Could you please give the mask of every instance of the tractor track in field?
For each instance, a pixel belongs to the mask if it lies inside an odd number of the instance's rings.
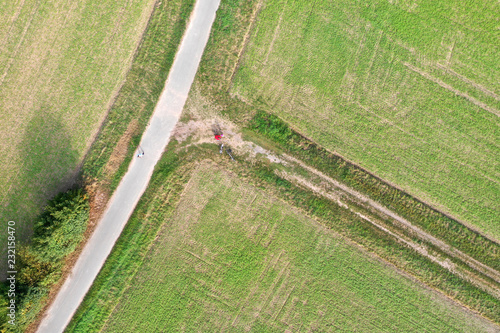
[[[433,76],[419,68],[416,67],[410,63],[404,62],[403,65],[415,72],[421,75],[425,78],[454,93],[457,95],[462,97],[468,100],[472,103],[489,112],[495,115],[500,117],[500,111],[477,99],[473,97],[468,94],[457,89],[446,83],[440,79]]]
[[[232,84],[233,80],[237,70],[239,68],[241,60],[246,48],[248,43],[250,39],[250,35],[253,29],[253,27],[256,21],[256,18],[261,9],[263,4],[263,0],[257,2],[254,8],[250,19],[250,23],[247,29],[236,58],[235,64],[232,70],[228,80],[229,84],[228,92]]]
[[[472,283],[496,298],[500,299],[500,272],[482,263],[452,246],[433,236],[369,197],[326,175],[320,171],[287,154],[276,154],[261,147],[250,141],[245,141],[240,134],[236,125],[222,119],[218,119],[224,128],[224,144],[236,148],[240,155],[246,155],[248,159],[255,159],[256,154],[261,154],[272,163],[279,163],[292,168],[292,172],[282,171],[277,174],[299,186],[304,187],[352,212],[405,245],[410,247],[422,256],[426,257],[452,273]],[[186,123],[179,123],[174,131],[174,136],[181,142],[194,133],[194,139],[189,145],[213,142],[210,128],[211,120],[201,119],[197,121],[192,120]],[[305,178],[294,172],[292,165],[306,171],[311,177]],[[416,241],[415,237],[440,250],[445,256]],[[367,211],[360,212],[348,204],[353,203],[362,207]],[[459,260],[469,268],[461,267],[449,259]],[[318,185],[310,179],[315,178],[322,184]],[[204,118],[208,115],[204,115],[200,118]]]
[[[486,280],[474,272],[460,268],[447,257],[444,258],[438,254],[434,253],[425,246],[416,242],[409,237],[404,235],[399,231],[389,227],[381,219],[361,213],[357,211],[345,203],[353,200],[347,198],[343,195],[341,190],[331,188],[325,189],[324,182],[322,187],[317,186],[305,178],[292,174],[281,172],[280,176],[300,186],[308,189],[319,195],[337,203],[340,206],[349,210],[364,220],[368,222],[405,245],[410,247],[421,255],[436,263],[442,267],[477,286],[500,300],[500,292],[499,285]],[[424,234],[416,235],[421,239],[427,241]],[[362,201],[358,200],[355,202],[362,205]],[[413,231],[406,227],[405,230]],[[462,258],[458,258],[462,261],[465,262]],[[340,199],[344,199],[344,202]]]
[[[331,178],[319,171],[311,167],[291,156],[285,154],[279,157],[298,165],[302,168],[312,173],[347,195],[356,199],[356,203],[360,204],[369,210],[378,212],[384,218],[388,218],[397,223],[399,228],[409,231],[421,239],[433,245],[451,257],[458,259],[463,262],[472,269],[484,275],[500,284],[500,272],[482,263],[468,255],[433,236],[429,233],[414,225],[409,221],[390,210],[379,203],[341,183]],[[387,233],[388,229],[382,227],[377,223],[368,218],[360,216]],[[408,242],[401,235],[397,236],[391,231],[391,235],[406,243]],[[413,249],[422,248],[422,246],[414,242]],[[500,298],[500,293],[497,288],[494,293]],[[301,184],[311,188],[311,186],[303,182]],[[446,267],[440,263],[441,266],[450,269],[450,267]],[[423,251],[419,250],[417,251],[423,254]],[[428,253],[426,256],[429,257]]]

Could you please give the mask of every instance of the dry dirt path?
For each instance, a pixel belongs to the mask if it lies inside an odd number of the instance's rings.
[[[191,15],[190,21],[177,53],[165,86],[150,122],[143,135],[141,146],[145,152],[145,156],[141,159],[136,158],[132,161],[126,174],[110,200],[107,208],[102,218],[81,254],[70,275],[65,282],[56,298],[48,310],[38,329],[39,333],[53,333],[62,332],[71,319],[104,263],[146,187],[153,172],[155,165],[161,156],[169,140],[170,135],[178,120],[186,100],[204,50],[220,0],[197,0],[196,4]]]
[[[341,206],[352,211],[357,215],[439,265],[466,280],[471,282],[495,297],[500,299],[500,290],[498,286],[500,282],[500,272],[482,263],[452,246],[435,237],[381,204],[342,183],[333,179],[311,166],[287,154],[275,154],[249,141],[244,140],[236,125],[224,119],[217,119],[223,126],[226,135],[223,140],[225,145],[234,148],[239,155],[251,160],[255,159],[256,154],[262,154],[273,163],[280,163],[287,166],[292,170],[278,172],[279,176],[287,179],[335,202]],[[205,143],[214,143],[211,134],[210,125],[217,116],[213,114],[208,115],[194,113],[195,117],[200,120],[183,123],[179,123],[175,131],[177,140],[184,141],[188,137],[194,135],[193,140],[190,145]],[[439,248],[446,256],[436,255],[425,246],[410,237],[404,235],[403,230],[407,230],[416,237]],[[321,186],[303,177],[295,171],[294,165],[319,178]],[[363,214],[352,208],[351,201],[365,208],[371,213]],[[458,259],[468,266],[471,270],[462,268],[451,262],[450,258]],[[382,221],[387,219],[392,220],[397,229],[390,231]],[[481,273],[495,282],[486,280],[477,273]]]
[[[288,160],[297,164],[337,187],[344,192],[349,194],[356,198],[366,205],[370,206],[380,213],[393,219],[402,225],[403,227],[412,231],[422,239],[425,240],[439,248],[444,252],[453,257],[456,257],[460,259],[472,268],[486,275],[500,284],[500,272],[480,262],[459,250],[447,244],[421,229],[384,206],[362,194],[339,182],[327,176],[319,171],[288,155],[284,154],[283,157]]]

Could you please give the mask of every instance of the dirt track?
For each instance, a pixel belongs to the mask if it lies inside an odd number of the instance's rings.
[[[490,278],[500,285],[500,273],[493,269],[431,235],[377,202],[349,187],[329,177],[321,172],[289,155],[283,154],[278,156],[252,142],[243,140],[236,126],[230,122],[218,119],[223,126],[225,132],[224,143],[236,149],[240,155],[245,155],[252,160],[257,154],[261,154],[274,163],[281,163],[285,165],[296,165],[318,178],[323,183],[321,187],[307,179],[294,173],[286,172],[279,173],[281,176],[296,184],[307,188],[318,194],[335,202],[344,208],[349,209],[362,218],[436,263],[453,273],[469,281],[496,297],[500,299],[500,291],[497,285],[478,276],[478,272]],[[174,134],[179,141],[184,141],[188,136],[195,135],[192,144],[208,143],[214,142],[211,133],[210,126],[212,119],[196,120],[181,124],[176,127]],[[462,269],[446,258],[442,258],[431,253],[425,246],[418,243],[396,230],[390,230],[381,219],[388,219],[395,222],[398,228],[409,231],[418,238],[435,246],[450,257],[458,259],[469,266],[471,270]],[[375,213],[375,216],[368,216],[352,209],[349,205],[350,201],[362,206]],[[209,115],[197,115],[203,118]]]

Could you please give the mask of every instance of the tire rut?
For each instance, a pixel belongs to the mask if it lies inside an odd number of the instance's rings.
[[[284,154],[280,157],[290,162],[296,164],[317,176],[328,183],[339,189],[343,192],[357,199],[362,205],[378,212],[382,214],[382,216],[391,218],[394,221],[402,228],[411,231],[421,239],[435,246],[451,257],[459,259],[472,269],[486,276],[500,284],[500,272],[486,265],[457,249],[440,240],[416,226],[406,219],[398,215],[389,209],[383,206],[379,203],[341,183],[331,178],[319,171],[311,167],[291,156]],[[381,227],[369,219],[366,220],[380,228]]]

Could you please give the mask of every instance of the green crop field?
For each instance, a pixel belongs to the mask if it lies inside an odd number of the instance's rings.
[[[253,331],[421,331],[496,331],[499,327],[467,310],[449,299],[454,299],[498,324],[498,299],[448,269],[421,255],[400,241],[374,227],[357,215],[282,178],[284,169],[293,172],[277,162],[268,164],[265,158],[247,156],[238,138],[240,133],[230,125],[225,138],[235,153],[236,162],[229,161],[227,156],[220,155],[218,146],[204,143],[211,137],[209,128],[203,129],[202,123],[210,124],[217,118],[227,125],[227,116],[243,128],[242,137],[273,151],[277,156],[288,151],[287,145],[298,145],[311,155],[296,157],[329,174],[323,159],[332,160],[326,153],[319,154],[315,145],[284,136],[283,142],[256,129],[254,116],[257,109],[264,108],[269,112],[280,108],[269,108],[264,95],[252,101],[243,78],[248,62],[244,57],[234,77],[235,62],[239,54],[250,56],[267,10],[274,8],[266,5],[258,12],[256,24],[247,28],[260,1],[222,1],[208,45],[182,118],[187,124],[178,129],[184,143],[171,142],[157,166],[147,189],[104,266],[68,327],[66,332]],[[106,159],[99,146],[93,150],[90,169],[97,175]],[[161,42],[153,37],[145,50],[161,49]],[[241,49],[247,30],[251,35],[250,43]],[[119,116],[106,126],[113,130],[116,119],[121,126]],[[234,86],[228,90],[229,78],[234,78]],[[437,249],[429,248],[431,254],[441,255]],[[454,267],[455,261],[439,257]],[[248,104],[235,100],[234,96],[242,97]],[[450,297],[425,287],[422,282]],[[166,21],[159,19],[159,32]],[[494,261],[495,253],[487,254]],[[193,175],[193,165],[199,167]],[[298,124],[289,121],[295,129]]]
[[[9,220],[17,221],[18,236],[26,236],[31,228],[30,222],[49,198],[72,183],[83,157],[95,136],[125,77],[154,6],[154,0],[133,1],[51,1],[2,1],[0,5],[0,120],[2,126],[0,133],[1,154],[0,159],[0,220],[4,223]]]
[[[442,296],[425,288],[304,215],[300,211],[254,187],[211,163],[204,163],[197,169],[189,180],[171,217],[165,219],[151,246],[141,243],[123,243],[120,248],[139,246],[149,248],[142,262],[130,270],[119,269],[116,276],[106,276],[104,286],[112,286],[111,294],[120,295],[111,305],[109,300],[88,299],[97,308],[104,306],[113,309],[101,331],[108,332],[211,331],[334,331],[342,330],[355,331],[479,331],[494,330],[493,326]],[[140,209],[145,214],[140,227],[149,230],[152,226],[148,220],[165,214],[172,186],[167,182],[154,194],[157,203]],[[130,281],[124,289],[111,281],[125,277]],[[88,327],[83,320],[70,328],[79,331]],[[90,313],[89,321],[97,318]]]
[[[499,21],[500,4],[496,1],[340,1],[263,1],[232,82],[230,94],[254,106],[276,114],[306,136],[327,148],[338,153],[429,204],[496,239],[500,239],[498,220],[500,215],[500,139],[499,134],[500,98]]]

